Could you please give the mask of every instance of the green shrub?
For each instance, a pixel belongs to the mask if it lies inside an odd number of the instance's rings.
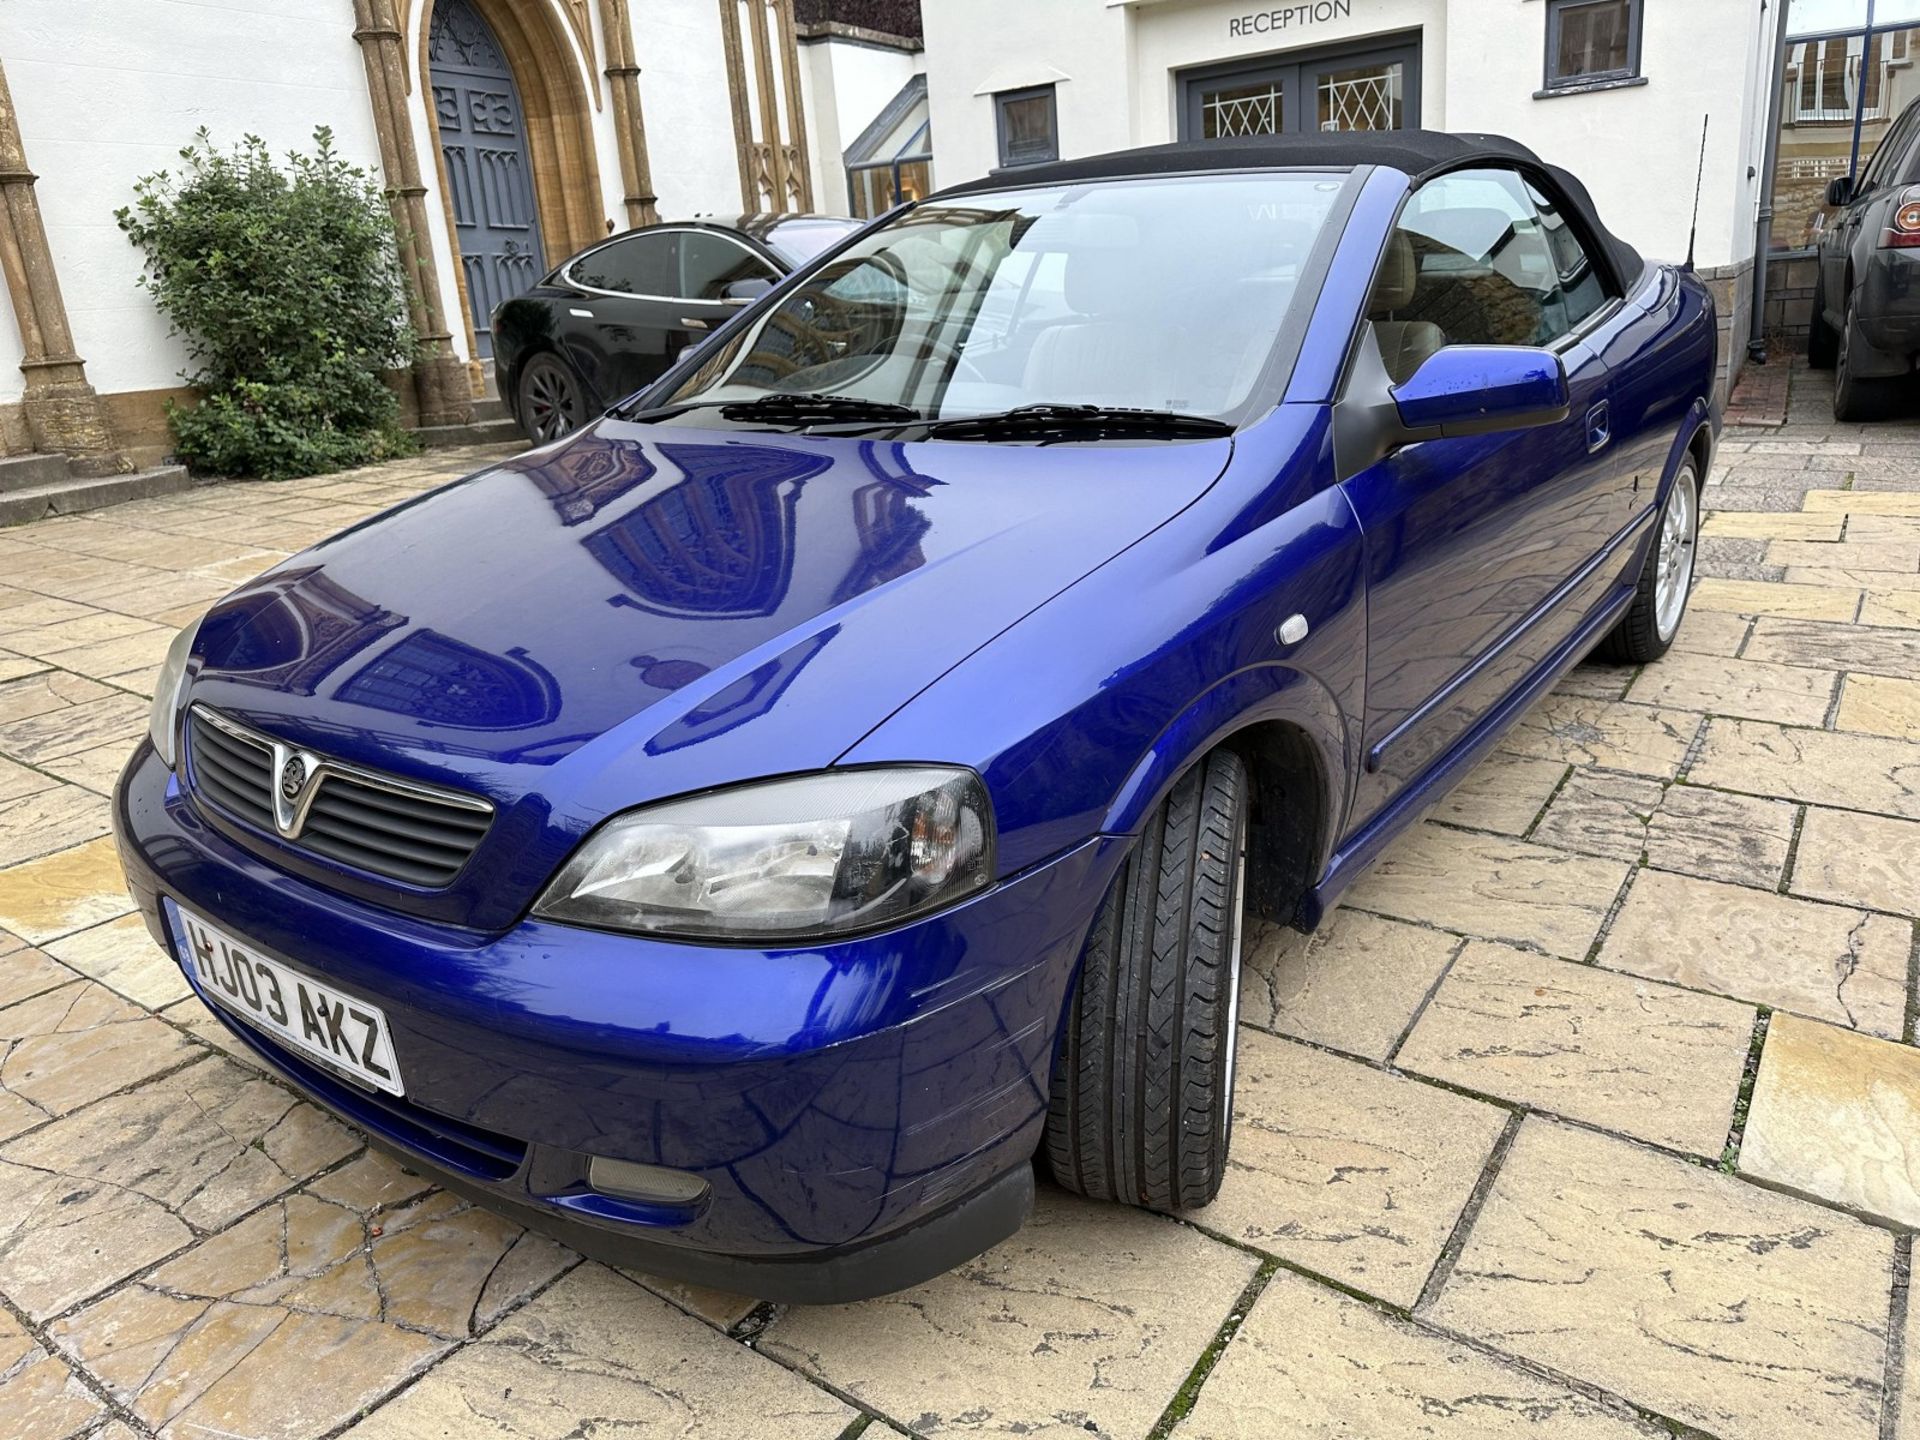
[[[183,173],[158,172],[135,184],[135,204],[116,212],[121,227],[145,254],[142,282],[185,345],[195,368],[184,376],[204,397],[195,407],[169,407],[179,457],[198,470],[273,478],[318,473],[411,451],[413,440],[398,426],[399,402],[383,376],[414,357],[391,214],[373,178],[335,155],[330,130],[315,131],[315,154],[290,153],[285,170],[276,166],[263,141],[250,135],[228,153],[216,150],[204,128],[182,153]]]

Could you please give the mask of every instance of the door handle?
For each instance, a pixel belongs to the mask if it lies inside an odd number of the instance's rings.
[[[1611,438],[1610,404],[1602,400],[1589,410],[1586,417],[1587,447],[1590,454],[1597,453],[1606,447]]]
[[[683,327],[694,330],[705,331],[711,329],[712,322],[704,318],[683,316],[680,321]]]

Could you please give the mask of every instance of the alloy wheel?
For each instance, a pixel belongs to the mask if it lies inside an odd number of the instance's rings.
[[[522,386],[528,427],[537,441],[545,442],[560,439],[578,429],[583,421],[585,406],[577,384],[565,369],[553,361],[542,358],[532,362]]]
[[[1686,605],[1695,565],[1698,496],[1692,469],[1688,466],[1676,479],[1662,516],[1655,580],[1655,623],[1660,641],[1670,641],[1676,632]]]

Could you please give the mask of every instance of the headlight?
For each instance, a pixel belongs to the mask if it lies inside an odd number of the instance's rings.
[[[642,809],[614,818],[589,838],[569,860],[534,909],[538,916],[591,927],[686,938],[753,941],[804,940],[884,927],[955,901],[988,885],[993,869],[992,819],[983,785],[970,770],[914,767],[851,770],[746,786]]]
[[[177,722],[188,660],[199,622],[196,621],[180,631],[170,645],[155,683],[154,697],[150,714],[149,735],[156,752],[170,770],[175,766],[178,728]]]

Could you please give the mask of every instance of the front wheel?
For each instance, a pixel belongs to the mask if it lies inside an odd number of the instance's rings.
[[[1056,1064],[1043,1149],[1057,1182],[1083,1195],[1166,1211],[1196,1208],[1213,1200],[1224,1177],[1231,1123],[1245,890],[1248,810],[1246,769],[1237,754],[1217,750],[1179,779],[1106,895],[1087,941]]]
[[[1661,511],[1658,528],[1648,552],[1633,601],[1626,614],[1596,649],[1597,657],[1611,662],[1639,664],[1658,660],[1671,648],[1683,619],[1694,575],[1699,521],[1699,488],[1696,463],[1691,457],[1683,463]]]

